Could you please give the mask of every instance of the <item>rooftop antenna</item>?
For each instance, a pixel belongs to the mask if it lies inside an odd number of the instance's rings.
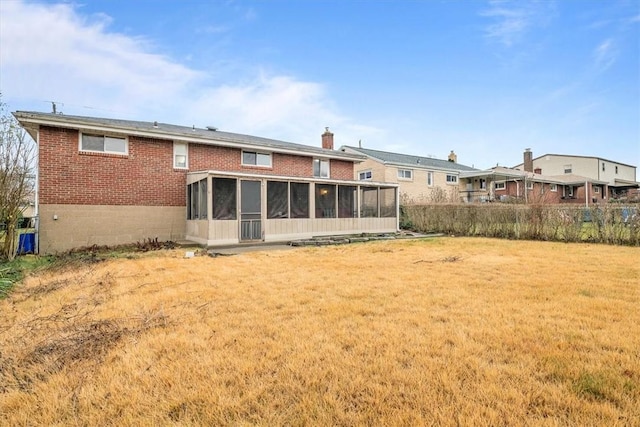
[[[53,114],[57,114],[57,112],[56,103],[53,101],[51,101],[52,107],[52,112]]]
[[[360,149],[361,147],[362,149],[362,143],[360,138],[358,145]]]

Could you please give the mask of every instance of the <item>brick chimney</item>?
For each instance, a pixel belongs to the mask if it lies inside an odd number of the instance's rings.
[[[334,148],[334,143],[333,138],[334,134],[330,132],[328,126],[327,128],[326,126],[325,131],[322,135],[322,148],[325,149],[333,150]]]
[[[448,156],[448,160],[449,162],[456,163],[457,161],[457,156],[452,149],[450,153]]]
[[[532,153],[530,148],[526,148],[524,152],[524,163],[523,167],[525,172],[534,172],[533,170],[533,166]]]

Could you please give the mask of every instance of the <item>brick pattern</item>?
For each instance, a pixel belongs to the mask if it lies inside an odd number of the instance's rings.
[[[39,155],[40,203],[47,204],[160,206],[184,206],[186,202],[186,170],[173,168],[173,141],[129,136],[129,155],[79,152],[79,132],[75,130],[42,126],[40,130],[39,143]],[[241,150],[233,148],[195,144],[189,144],[189,171],[214,170],[309,178],[313,176],[313,159],[308,157],[276,153],[272,154],[272,168],[241,165]],[[332,179],[353,180],[353,162],[331,159],[330,172]]]

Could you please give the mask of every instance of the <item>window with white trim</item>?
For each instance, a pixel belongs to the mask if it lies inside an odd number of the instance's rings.
[[[359,180],[371,180],[372,178],[372,171],[362,171],[364,172],[359,172]]]
[[[594,194],[599,194],[600,192],[600,187],[596,186],[594,186],[593,189]]]
[[[504,181],[500,181],[502,182],[495,182],[495,190],[505,190],[506,188],[506,182]]]
[[[572,173],[572,165],[570,164],[566,165],[564,165],[564,172],[565,174],[569,174]]]
[[[97,152],[115,154],[128,154],[128,139],[124,137],[118,137],[103,135],[95,135],[82,133],[80,140],[80,151]]]
[[[527,190],[533,190],[534,186],[534,182],[532,181],[527,181],[526,186]]]
[[[549,187],[551,192],[557,192],[557,184],[550,184]]]
[[[247,166],[272,167],[272,163],[271,154],[265,153],[254,152],[246,151],[242,151],[242,165]]]
[[[427,185],[431,187],[434,184],[433,173],[432,171],[427,171]]]
[[[487,183],[486,179],[479,178],[479,183],[480,189],[485,190],[486,188],[486,183]]]
[[[330,161],[322,159],[313,159],[313,177],[327,178],[331,177],[330,176]]]
[[[188,147],[187,143],[179,142],[174,142],[173,147],[173,168],[184,169],[188,168]]]
[[[412,170],[406,169],[398,169],[398,174],[397,172],[398,179],[408,180],[412,180],[413,179]]]
[[[458,181],[458,175],[448,174],[446,176],[446,182],[449,184],[456,184]]]

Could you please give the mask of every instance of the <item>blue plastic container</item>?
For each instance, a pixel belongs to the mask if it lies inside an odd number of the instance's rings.
[[[33,254],[35,250],[35,233],[25,233],[19,235],[18,250],[18,254],[26,254],[30,253]]]

